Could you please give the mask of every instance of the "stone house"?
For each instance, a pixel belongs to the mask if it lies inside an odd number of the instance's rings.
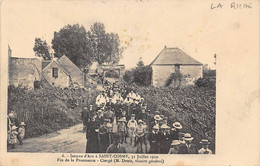
[[[193,85],[195,81],[196,80],[201,77],[203,77],[203,70],[202,66],[203,64],[199,62],[190,56],[185,53],[185,52],[178,48],[168,48],[166,46],[152,62],[150,65],[151,66],[153,71],[152,78],[152,84],[157,87],[160,86],[165,86],[166,83],[172,73],[181,73],[184,77],[185,75],[185,84],[188,85]]]
[[[64,55],[58,59],[55,58],[51,61],[43,61],[42,65],[43,67],[42,73],[43,79],[49,83],[51,85],[53,85],[59,87],[64,88],[68,87],[72,85],[82,87],[84,87],[85,83],[84,81],[85,79],[84,71],[83,73],[69,58]]]
[[[37,81],[41,81],[41,77],[42,65],[41,58],[36,57],[32,58],[26,58],[16,57],[12,57],[12,51],[9,46],[8,49],[8,84],[11,85],[17,86],[20,85],[25,86],[31,89],[32,88],[34,88],[34,82]]]
[[[34,88],[34,82],[37,81],[41,81],[41,69],[42,71],[41,64],[41,59],[37,58],[27,58],[13,57],[9,57],[8,73],[9,79],[9,85],[11,85],[18,86],[19,84],[23,86],[27,86],[29,88]]]

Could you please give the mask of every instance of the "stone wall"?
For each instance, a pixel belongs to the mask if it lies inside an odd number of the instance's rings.
[[[64,88],[69,87],[70,84],[69,77],[64,71],[60,69],[56,62],[53,62],[50,64],[45,68],[44,69],[42,73],[45,80],[46,79],[50,85],[55,85],[53,86]],[[53,77],[52,72],[52,68],[58,68],[58,76],[57,78]]]
[[[13,57],[9,57],[9,85],[12,85],[17,86],[20,84],[22,84],[24,86],[28,86],[28,88],[33,88],[34,86],[34,81],[41,81],[41,72],[42,70],[41,59],[37,58],[23,58]]]
[[[192,78],[195,78],[195,80],[200,79],[198,78],[203,77],[203,74],[202,65],[181,65],[180,68],[180,72],[184,75],[189,75],[191,79]]]
[[[159,86],[164,86],[171,73],[172,73],[176,70],[175,69],[174,65],[152,65],[153,74],[152,75],[152,83],[153,85],[158,87]]]

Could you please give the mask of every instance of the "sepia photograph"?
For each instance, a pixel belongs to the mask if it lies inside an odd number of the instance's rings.
[[[225,102],[223,97],[218,97],[217,93],[223,96],[234,94],[224,90],[223,73],[229,74],[224,68],[237,61],[223,61],[223,56],[228,53],[224,40],[235,31],[244,28],[244,22],[234,22],[230,27],[227,23],[235,17],[233,12],[251,12],[256,6],[258,2],[237,3],[201,1],[195,6],[189,1],[160,1],[150,0],[94,1],[90,0],[84,1],[19,1],[15,0],[1,2],[2,30],[4,34],[1,49],[6,53],[5,58],[5,63],[6,85],[1,84],[6,90],[6,109],[0,112],[5,114],[6,130],[3,136],[7,154],[14,155],[25,154],[61,154],[53,162],[66,162],[65,157],[70,158],[70,162],[76,161],[90,164],[94,162],[104,163],[119,162],[110,158],[121,158],[120,163],[164,164],[164,158],[153,156],[165,154],[168,160],[173,156],[209,156],[222,155],[216,148],[225,142],[222,137],[216,136],[218,123],[216,119],[222,120],[224,109],[217,109],[217,100],[221,103]],[[224,9],[230,15],[219,24],[224,15]],[[117,153],[134,154],[138,156],[121,155]],[[232,113],[226,112],[228,117]],[[220,104],[220,108],[226,104]],[[151,160],[145,158],[156,158]]]

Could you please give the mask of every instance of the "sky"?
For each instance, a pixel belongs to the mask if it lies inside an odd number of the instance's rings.
[[[226,12],[222,12],[217,9],[211,10],[211,1],[197,1],[196,6],[189,0],[183,1],[175,0],[177,1],[165,0],[158,1],[152,0],[124,0],[120,1],[112,0],[105,1],[99,0],[88,0],[84,1],[76,0],[55,0],[39,1],[26,0],[22,2],[17,0],[10,1],[4,0],[1,5],[1,9],[2,41],[6,44],[2,47],[7,49],[7,45],[9,44],[15,57],[34,57],[33,49],[35,36],[46,40],[50,46],[55,31],[59,31],[63,27],[68,24],[78,24],[83,25],[87,31],[93,23],[98,21],[104,23],[107,32],[113,32],[119,34],[122,46],[127,42],[131,43],[123,53],[123,57],[119,62],[125,65],[127,69],[134,67],[141,57],[146,66],[151,63],[164,47],[178,47],[191,56],[202,63],[207,64],[212,68],[217,68],[214,64],[214,54],[220,55],[225,38],[236,30],[240,28],[240,23],[235,22],[238,17],[226,17]],[[234,12],[230,10],[229,15],[234,15]]]

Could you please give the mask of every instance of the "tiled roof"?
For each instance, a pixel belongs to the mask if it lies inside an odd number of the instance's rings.
[[[164,48],[160,53],[154,60],[150,65],[166,65],[183,64],[190,64],[201,65],[203,64],[199,62],[190,56],[185,53],[185,52],[178,48]]]

